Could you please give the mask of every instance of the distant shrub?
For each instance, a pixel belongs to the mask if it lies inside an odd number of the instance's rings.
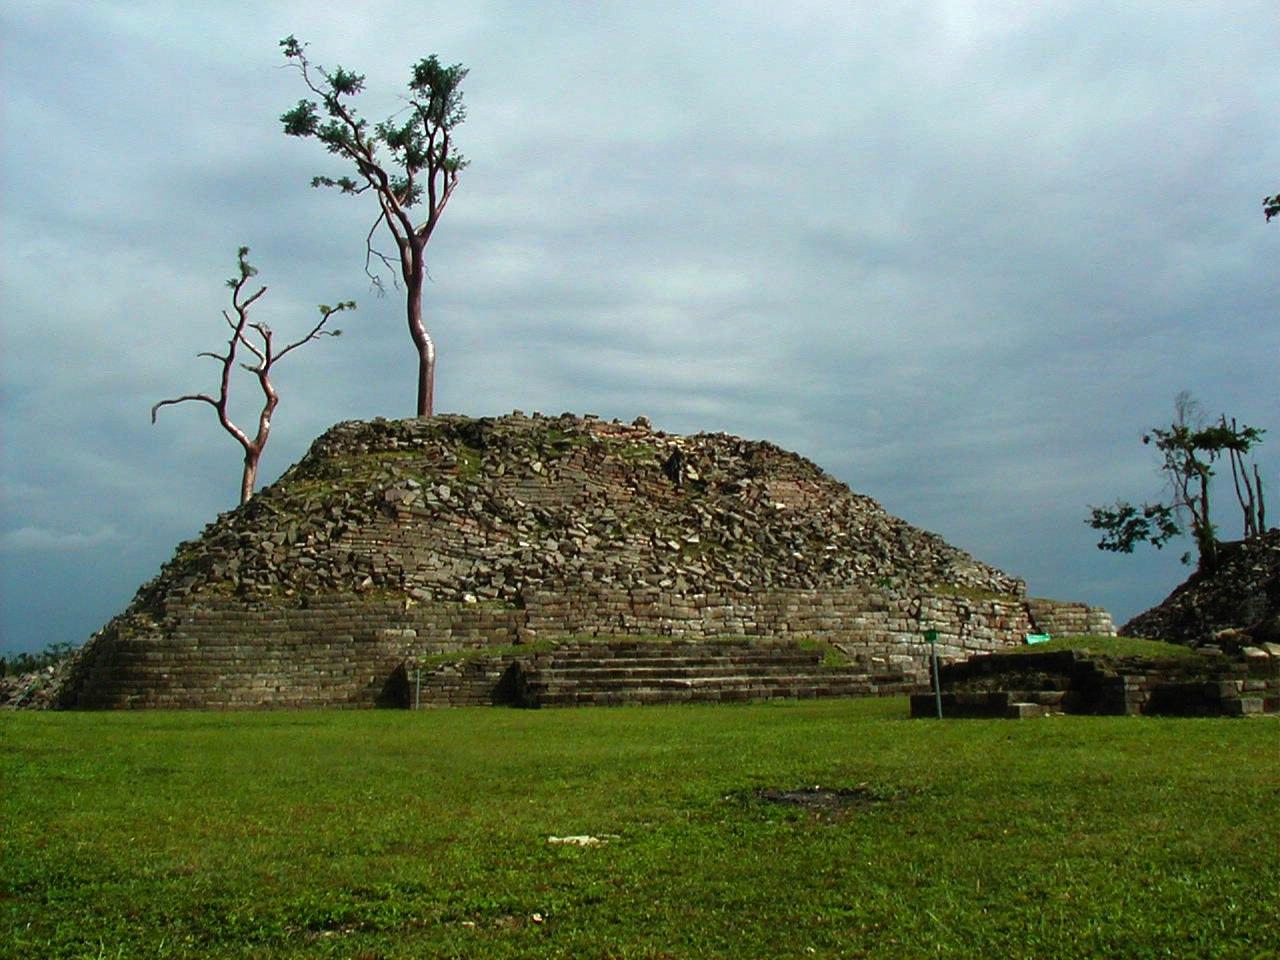
[[[0,656],[0,676],[14,676],[34,672],[57,663],[69,655],[76,647],[72,644],[65,642],[55,642],[48,645],[43,651],[36,653],[27,652],[11,653]]]

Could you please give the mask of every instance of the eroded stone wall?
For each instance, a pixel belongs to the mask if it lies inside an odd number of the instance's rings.
[[[406,603],[403,598],[379,599],[353,594],[332,594],[289,603],[246,603],[230,597],[206,597],[168,607],[163,625],[140,618],[117,618],[87,645],[62,705],[91,708],[165,707],[245,708],[263,706],[367,706],[399,702],[395,675],[407,658],[517,643],[523,623],[523,611],[464,603]]]
[[[64,705],[92,708],[163,707],[248,708],[262,706],[344,706],[407,705],[404,665],[462,651],[514,647],[532,640],[579,636],[822,638],[873,670],[878,665],[924,674],[930,650],[923,631],[937,630],[937,653],[946,662],[1019,644],[1034,625],[1026,601],[974,600],[938,595],[915,596],[863,590],[826,591],[778,590],[745,595],[674,596],[657,590],[592,590],[535,593],[525,609],[495,603],[441,602],[345,593],[249,604],[230,596],[193,597],[167,606],[162,622],[143,617],[117,618],[88,646]],[[417,692],[423,703],[492,703],[503,665],[494,660],[482,666],[459,663],[431,672],[426,688]],[[1043,616],[1053,601],[1034,601]]]

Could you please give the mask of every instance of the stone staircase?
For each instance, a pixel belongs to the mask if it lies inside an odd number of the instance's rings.
[[[788,642],[647,641],[621,638],[563,645],[520,662],[516,685],[516,702],[524,707],[676,703],[685,702],[736,702],[782,698],[846,697],[900,695],[920,690],[923,678],[903,671],[870,673],[860,666],[824,666],[824,651]]]

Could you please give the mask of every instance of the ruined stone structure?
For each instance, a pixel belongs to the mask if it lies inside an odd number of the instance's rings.
[[[1274,528],[1246,541],[1227,542],[1219,544],[1219,566],[1212,571],[1195,571],[1160,604],[1132,619],[1123,627],[1126,635],[1163,639],[1193,646],[1216,646],[1231,652],[1250,645],[1280,642],[1280,528]]]
[[[1023,583],[893,516],[800,457],[764,443],[723,435],[676,436],[653,430],[642,417],[631,426],[592,418],[516,414],[478,420],[457,416],[338,424],[318,439],[303,459],[247,504],[222,516],[189,543],[85,646],[61,694],[62,705],[221,707],[404,704],[411,674],[416,695],[436,703],[492,702],[511,663],[527,651],[566,637],[757,638],[774,642],[818,638],[869,671],[919,671],[928,650],[922,631],[937,630],[939,654],[954,660],[1021,641],[1025,633],[1113,633],[1110,617],[1094,607],[1027,598]]]
[[[1268,644],[1237,657],[1221,654],[1178,658],[1106,657],[1075,650],[995,654],[949,664],[940,671],[942,685],[941,704],[943,717],[1024,718],[1060,713],[1112,715],[1246,716],[1280,712],[1280,645]],[[910,710],[915,717],[934,717],[937,706],[933,693],[913,693]]]

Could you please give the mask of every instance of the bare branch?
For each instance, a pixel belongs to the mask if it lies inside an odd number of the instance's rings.
[[[174,405],[189,401],[202,401],[210,404],[217,408],[218,402],[208,395],[202,394],[191,394],[175,398],[163,400],[157,403],[152,406],[150,415],[152,424],[156,423],[157,415],[158,410],[165,406]]]
[[[247,300],[242,303],[237,305],[237,310],[246,309],[267,292],[267,287],[263,286]]]
[[[399,236],[393,225],[387,219],[387,214],[384,208],[379,216],[372,224],[366,236],[366,244],[365,273],[380,289],[381,279],[370,270],[370,263],[372,258],[377,257],[392,274],[393,284],[398,288],[399,284],[396,278],[396,271],[399,265],[395,264],[389,257],[376,249],[373,244],[373,236],[380,224],[386,222],[393,235],[399,241]]]
[[[257,357],[260,362],[266,362],[266,357],[263,351],[259,348],[245,335],[242,332],[239,338],[239,342],[247,349]],[[261,334],[263,327],[261,324],[253,323],[248,326],[256,330]],[[242,364],[247,369],[253,370],[255,368],[246,364]]]
[[[333,307],[326,305],[319,305],[321,318],[304,337],[286,346],[275,355],[274,360],[278,361],[291,351],[304,344],[323,336],[340,336],[340,331],[326,331],[322,329],[333,316],[344,311],[357,309],[354,301],[344,301]]]

